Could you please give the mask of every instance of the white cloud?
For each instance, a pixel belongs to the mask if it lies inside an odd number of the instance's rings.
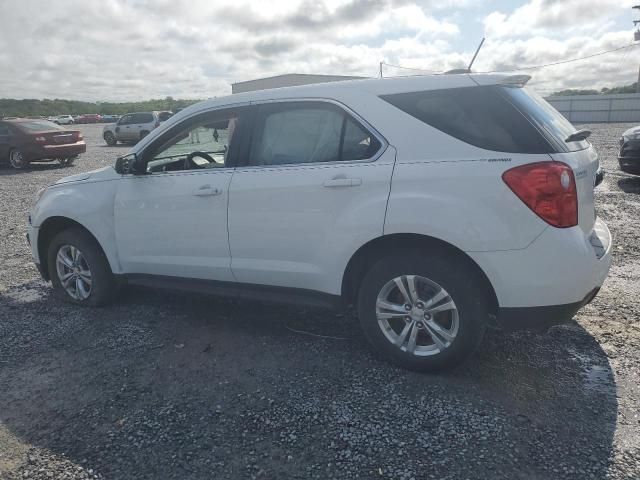
[[[617,0],[531,0],[508,14],[500,11],[495,11],[487,15],[484,20],[486,35],[490,37],[525,37],[538,34],[555,34],[579,31],[592,31],[596,29],[609,19],[618,15],[624,10],[630,11],[632,0],[621,1]]]
[[[2,0],[3,26],[0,30],[0,98],[65,98],[95,100],[134,100],[153,97],[200,98],[229,94],[231,82],[284,73],[315,73],[377,75],[379,61],[439,71],[466,66],[473,52],[460,47],[469,27],[485,27],[488,38],[475,66],[481,71],[558,61],[629,43],[630,31],[617,31],[611,22],[621,7],[617,0],[531,0],[509,12],[489,12],[487,4],[466,0],[324,0],[271,0],[265,3],[246,0],[122,0],[48,2],[44,0]],[[632,81],[637,67],[625,67],[624,52],[575,64],[534,72],[534,79],[545,88],[606,86]],[[387,68],[386,74],[413,73]],[[453,23],[450,18],[460,18],[460,24]]]

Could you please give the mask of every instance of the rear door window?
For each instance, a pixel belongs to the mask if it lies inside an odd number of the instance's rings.
[[[553,148],[536,127],[495,87],[486,87],[482,86],[404,93],[380,96],[382,99],[421,121],[455,138],[483,149],[502,152],[539,154],[552,152]]]
[[[360,160],[370,159],[381,149],[381,142],[362,126],[337,106],[322,102],[294,102],[263,105],[259,107],[251,147],[251,165],[280,165]]]
[[[139,114],[134,114],[133,119],[131,123],[135,124],[139,124],[152,123],[154,118],[152,114],[150,113],[137,113]]]

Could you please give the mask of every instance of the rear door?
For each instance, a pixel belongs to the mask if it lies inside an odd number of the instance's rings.
[[[250,144],[242,155],[245,164],[238,167],[231,182],[229,204],[229,233],[233,275],[239,282],[306,289],[338,294],[345,264],[357,248],[370,239],[382,234],[386,204],[388,197],[395,153],[371,127],[333,103],[318,101],[289,101],[263,104],[256,107]]]
[[[133,119],[133,114],[127,114],[122,116],[116,124],[114,129],[117,140],[122,141],[127,141],[133,138],[131,131],[132,126],[131,123]]]

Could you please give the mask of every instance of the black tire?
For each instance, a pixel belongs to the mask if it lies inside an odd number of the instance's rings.
[[[364,276],[358,294],[358,316],[365,335],[375,350],[392,362],[406,369],[427,372],[435,372],[451,369],[461,364],[474,352],[482,340],[488,319],[488,301],[479,280],[466,261],[455,254],[445,251],[430,253],[415,250],[385,257],[376,262]],[[388,339],[378,321],[376,310],[378,295],[386,284],[394,279],[405,275],[417,275],[428,279],[445,289],[457,309],[457,333],[450,344],[437,353],[426,356],[420,356],[402,350]],[[427,336],[426,327],[422,327],[422,341],[428,344],[432,336]],[[405,320],[409,324],[409,316]]]
[[[11,167],[17,170],[21,170],[27,168],[29,165],[29,161],[25,160],[23,155],[21,151],[17,148],[12,148],[9,153],[9,163]]]
[[[81,228],[71,228],[56,234],[48,246],[47,255],[48,270],[56,297],[64,301],[79,305],[94,306],[102,306],[112,301],[118,290],[118,284],[110,268],[107,258],[97,242],[88,232]],[[90,291],[85,299],[73,298],[62,285],[56,265],[56,258],[60,249],[71,245],[80,251],[90,272],[91,282]]]
[[[71,166],[74,162],[77,157],[78,156],[72,156],[74,157],[69,157],[58,159],[59,164],[62,166]]]
[[[107,145],[112,146],[116,145],[117,141],[117,140],[113,133],[111,132],[105,132],[104,137],[104,139],[107,144]]]

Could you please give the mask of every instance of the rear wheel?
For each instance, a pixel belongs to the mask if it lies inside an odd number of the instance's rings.
[[[9,157],[10,165],[15,169],[23,169],[27,167],[28,163],[24,157],[22,152],[16,148],[10,151]]]
[[[114,146],[117,142],[116,138],[112,132],[107,132],[104,134],[104,138],[108,146]]]
[[[72,165],[75,160],[78,157],[76,156],[72,156],[74,157],[70,157],[58,159],[58,162],[63,166],[68,166]]]
[[[472,354],[482,340],[488,317],[487,300],[476,277],[465,262],[455,255],[444,252],[431,254],[416,251],[400,255],[392,255],[379,260],[364,276],[358,296],[358,311],[360,322],[366,336],[377,352],[402,367],[420,371],[436,371],[450,369],[460,364]]]
[[[97,242],[84,230],[80,228],[72,228],[58,233],[51,242],[48,249],[48,270],[56,296],[65,301],[81,305],[98,306],[103,305],[111,301],[117,292],[117,283],[104,254]]]

